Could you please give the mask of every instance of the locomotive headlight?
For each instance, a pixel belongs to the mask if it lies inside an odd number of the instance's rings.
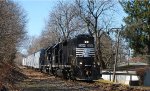
[[[95,65],[95,62],[92,63]]]
[[[82,65],[82,62],[79,62],[80,65]]]
[[[100,65],[100,62],[97,62],[98,65]]]
[[[89,43],[89,41],[84,41],[84,43]]]

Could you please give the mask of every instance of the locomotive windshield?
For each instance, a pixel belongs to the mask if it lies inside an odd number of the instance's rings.
[[[93,48],[94,46],[94,38],[92,37],[78,37],[77,42],[77,47],[82,48]]]
[[[85,48],[85,47],[88,48],[93,48],[95,46],[92,44],[78,44],[78,47]]]

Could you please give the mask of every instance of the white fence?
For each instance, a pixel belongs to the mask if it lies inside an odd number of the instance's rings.
[[[138,81],[139,80],[138,76],[137,76],[135,71],[116,71],[115,80],[115,82],[129,85],[129,82],[132,81]],[[112,71],[110,72],[102,71],[103,75],[102,73],[102,77],[105,81],[106,80],[112,81],[113,79],[113,72]]]

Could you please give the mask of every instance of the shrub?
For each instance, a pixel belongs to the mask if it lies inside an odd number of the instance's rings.
[[[144,77],[146,74],[146,72],[147,68],[138,68],[140,69],[136,69],[136,73],[139,78],[139,85],[144,85]]]

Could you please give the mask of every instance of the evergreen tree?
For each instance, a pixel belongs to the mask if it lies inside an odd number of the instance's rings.
[[[124,18],[124,21],[126,25],[125,30],[125,38],[130,41],[129,42],[131,48],[134,49],[134,55],[142,54],[143,55],[147,54],[150,55],[150,1],[148,0],[130,0],[126,1],[120,1],[120,3],[122,6],[124,10],[127,14],[127,17]]]

